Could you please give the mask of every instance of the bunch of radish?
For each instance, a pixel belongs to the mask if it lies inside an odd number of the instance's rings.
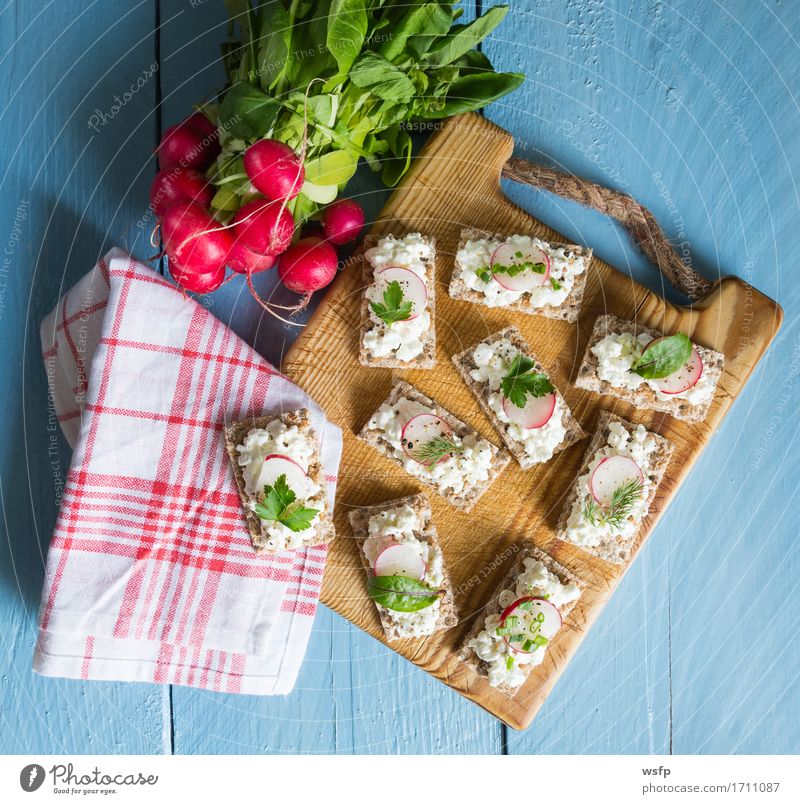
[[[244,169],[254,191],[229,221],[211,211],[215,165],[220,149],[216,126],[201,112],[196,112],[182,122],[167,129],[158,148],[159,171],[152,182],[150,194],[151,207],[159,220],[160,230],[172,277],[182,289],[205,294],[219,288],[226,279],[227,268],[246,277],[251,291],[260,303],[272,313],[271,306],[259,298],[252,284],[252,275],[278,266],[279,278],[287,288],[304,297],[295,309],[302,309],[313,292],[327,286],[335,277],[339,256],[332,244],[341,245],[358,238],[364,223],[364,211],[352,200],[336,201],[323,210],[320,220],[324,237],[298,237],[293,216],[286,205],[299,194],[305,180],[304,159],[284,143],[271,139],[262,139],[249,146],[243,156]]]

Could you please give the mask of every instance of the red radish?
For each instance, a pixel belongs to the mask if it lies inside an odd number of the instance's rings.
[[[281,201],[289,200],[298,195],[304,182],[305,170],[299,157],[288,145],[275,140],[263,139],[250,146],[244,153],[244,168],[251,182],[257,190],[269,199]]]
[[[245,204],[239,209],[234,218],[234,224],[237,241],[259,255],[276,255],[284,252],[290,246],[294,230],[294,222],[291,213],[278,202],[262,199],[258,199]]]
[[[545,425],[552,417],[555,407],[557,398],[555,393],[550,393],[540,397],[527,396],[524,408],[519,408],[504,396],[502,400],[502,408],[509,421],[527,429],[536,429]]]
[[[266,456],[259,476],[257,489],[261,491],[266,484],[272,486],[281,475],[286,475],[286,482],[290,489],[297,494],[304,493],[308,490],[308,478],[306,473],[298,463],[288,456],[279,454],[271,454]]]
[[[327,207],[322,215],[322,225],[326,236],[330,242],[338,245],[350,242],[358,237],[365,222],[364,212],[361,206],[353,200],[345,199],[336,202]]]
[[[419,316],[424,309],[427,302],[427,291],[425,283],[415,272],[407,268],[395,267],[389,267],[378,271],[375,275],[376,285],[381,295],[391,282],[397,281],[400,285],[405,301],[412,301],[411,315],[407,320],[411,320]]]
[[[150,193],[151,207],[158,217],[162,217],[170,206],[175,202],[188,200],[195,201],[205,208],[209,207],[214,194],[213,185],[197,170],[176,168],[172,170],[162,170],[157,173],[151,184]]]
[[[335,249],[329,244],[316,237],[302,239],[285,251],[281,257],[278,269],[281,280],[286,287],[295,292],[308,295],[328,285],[333,279],[337,271],[338,259]]]
[[[216,131],[203,115],[199,115],[207,122],[201,123],[196,113],[185,120],[166,129],[158,148],[159,164],[162,169],[175,167],[192,168],[203,170],[219,155],[221,149],[216,135]]]
[[[250,249],[238,240],[234,243],[228,255],[228,266],[237,273],[248,274],[256,273],[270,269],[275,266],[277,258],[272,254],[258,254]]]
[[[176,271],[182,274],[214,274],[224,267],[229,252],[233,244],[231,236],[201,205],[191,201],[183,201],[173,204],[166,212],[161,223],[161,230],[164,241],[165,249],[170,261],[170,269],[174,276]]]
[[[170,260],[169,265],[169,271],[176,283],[182,288],[187,291],[202,294],[215,291],[222,285],[225,277],[225,270],[224,266],[215,271],[204,273],[196,273],[192,271],[182,271],[176,262]]]
[[[500,627],[509,629],[509,633],[503,635],[507,645],[516,653],[532,653],[542,645],[533,644],[535,637],[540,636],[549,641],[557,632],[563,623],[560,611],[553,603],[546,599],[533,596],[528,596],[520,598],[507,607],[503,612],[500,619]],[[509,622],[509,617],[516,617],[516,621]]]
[[[547,283],[550,273],[550,261],[548,255],[542,250],[535,246],[525,247],[516,246],[509,243],[503,243],[496,248],[490,260],[490,268],[496,266],[515,266],[524,263],[543,263],[545,267],[544,273],[536,273],[528,268],[515,276],[502,273],[493,273],[493,277],[504,289],[516,291],[530,291]]]
[[[689,360],[676,371],[666,377],[654,380],[660,392],[667,395],[673,395],[685,392],[697,384],[704,371],[704,365],[698,351],[693,347]],[[645,351],[667,336],[663,336],[650,341],[645,347]]]
[[[376,557],[373,568],[375,576],[403,575],[422,581],[427,570],[425,563],[414,550],[404,544],[394,543],[381,551]]]
[[[447,422],[437,415],[429,413],[421,413],[408,420],[401,430],[401,445],[404,453],[413,460],[417,460],[412,453],[421,446],[438,437],[452,438],[452,431]],[[423,465],[429,466],[431,462],[417,461]],[[439,460],[444,460],[449,456],[444,456]]]
[[[589,490],[596,502],[600,505],[606,507],[610,504],[614,493],[617,489],[630,482],[635,481],[641,484],[644,478],[642,471],[636,462],[629,457],[620,455],[613,455],[602,459],[596,466],[589,479]]]
[[[196,111],[183,121],[183,125],[187,126],[197,131],[202,134],[204,138],[210,141],[218,139],[218,133],[217,128],[201,111]]]

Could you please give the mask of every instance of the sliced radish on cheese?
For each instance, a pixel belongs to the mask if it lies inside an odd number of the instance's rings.
[[[375,281],[376,287],[381,295],[392,281],[397,281],[403,293],[404,301],[411,301],[412,307],[410,318],[404,320],[411,320],[420,315],[427,303],[427,290],[424,281],[412,270],[400,267],[387,267],[375,273]]]
[[[447,422],[435,414],[423,413],[415,416],[408,420],[401,432],[401,443],[404,453],[409,457],[426,466],[431,463],[418,460],[413,453],[421,446],[439,437],[452,438],[452,431]],[[445,459],[449,456],[444,456],[440,460]]]
[[[381,550],[375,560],[373,568],[375,576],[388,576],[403,575],[420,581],[424,579],[427,568],[425,563],[415,551],[405,544],[395,543]]]
[[[661,393],[672,395],[682,393],[696,385],[703,373],[704,365],[698,351],[694,347],[688,361],[675,372],[665,377],[653,381]]]
[[[596,502],[603,507],[608,507],[611,503],[614,492],[621,487],[633,481],[643,483],[643,472],[637,463],[629,457],[620,455],[612,455],[601,460],[596,466],[589,479],[589,490]]]
[[[273,486],[278,477],[285,474],[288,487],[298,495],[305,492],[308,488],[309,481],[306,473],[298,463],[287,456],[279,454],[271,454],[266,456],[259,477],[258,490],[261,491],[265,485]]]
[[[538,649],[543,648],[556,633],[562,625],[561,615],[557,607],[547,599],[533,596],[517,599],[502,612],[497,634],[503,636],[505,642],[515,653],[531,653]]]
[[[503,243],[495,249],[490,262],[490,269],[495,280],[505,289],[515,291],[530,291],[547,283],[550,275],[550,261],[548,255],[542,250],[535,246],[525,247],[515,246],[508,243]],[[544,272],[538,273],[530,267],[525,268],[519,273],[513,276],[500,270],[503,267],[533,266],[539,264],[544,265]]]
[[[556,393],[550,393],[540,397],[527,396],[524,408],[520,408],[514,404],[507,398],[503,396],[502,403],[503,411],[510,422],[517,424],[526,429],[535,429],[544,426],[552,417],[556,403]]]

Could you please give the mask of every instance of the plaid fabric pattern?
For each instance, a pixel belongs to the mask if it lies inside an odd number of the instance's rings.
[[[52,401],[66,437],[74,450],[55,530],[49,548],[33,667],[40,674],[89,679],[151,681],[254,694],[285,694],[291,690],[302,662],[318,602],[326,556],[325,546],[268,556],[254,553],[222,440],[224,424],[247,416],[309,407],[319,440],[332,508],[341,449],[341,433],[305,395],[195,301],[116,248],[60,300],[40,327]]]

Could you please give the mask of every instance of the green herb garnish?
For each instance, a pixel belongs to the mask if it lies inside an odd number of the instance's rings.
[[[515,660],[513,656],[508,656],[506,662],[506,668],[507,670],[511,670],[514,666]]]
[[[641,496],[643,488],[642,483],[638,480],[630,480],[613,491],[610,503],[604,511],[591,496],[583,508],[583,518],[595,527],[609,525],[612,529],[619,530],[624,522],[630,514],[634,506]]]
[[[370,598],[380,605],[392,610],[402,612],[415,612],[431,606],[440,596],[444,595],[444,590],[435,590],[412,578],[400,574],[390,576],[370,576],[368,583],[368,591]]]
[[[446,456],[464,453],[464,447],[456,443],[452,438],[445,436],[438,436],[422,444],[410,452],[412,458],[420,463],[427,465],[433,465]]]
[[[690,340],[683,332],[658,339],[645,349],[641,356],[631,365],[631,371],[646,379],[658,379],[666,377],[674,373],[690,359],[693,347]]]
[[[554,277],[550,277],[550,283],[553,290],[556,291],[560,290],[562,286]]]
[[[539,262],[523,261],[505,265],[496,263],[489,266],[476,269],[476,274],[483,282],[489,282],[495,274],[504,274],[510,277],[515,277],[527,270],[537,274],[544,274],[546,270],[546,264]],[[521,259],[522,256],[521,252],[517,252],[515,256]]]
[[[548,644],[549,640],[545,637],[541,635],[538,635],[533,638],[533,644],[537,647],[543,647]]]
[[[538,398],[554,392],[554,388],[547,375],[534,370],[535,366],[534,360],[519,352],[514,359],[507,373],[501,381],[501,388],[503,395],[517,407],[521,408],[525,407],[527,395]]]
[[[395,322],[408,320],[411,316],[413,306],[411,300],[404,300],[403,292],[399,282],[395,280],[389,283],[383,294],[383,303],[375,302],[370,302],[370,307],[375,314],[389,326]]]
[[[288,486],[285,474],[279,475],[273,486],[264,485],[264,501],[256,503],[254,511],[258,517],[264,520],[282,524],[294,532],[305,530],[309,528],[315,516],[319,513],[319,509],[307,508],[299,504],[295,505],[296,495]]]

